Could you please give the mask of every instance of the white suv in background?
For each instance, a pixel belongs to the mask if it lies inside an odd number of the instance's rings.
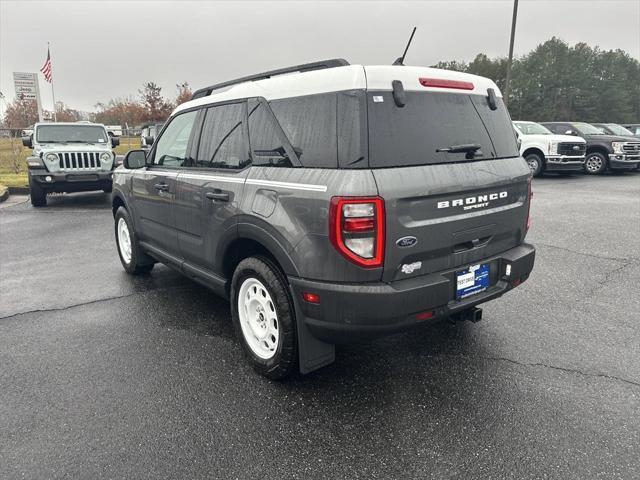
[[[520,143],[520,154],[527,162],[534,176],[538,176],[546,171],[569,172],[582,172],[584,168],[586,145],[586,140],[575,136],[554,134],[544,126],[534,122],[526,121],[515,121],[513,124]]]

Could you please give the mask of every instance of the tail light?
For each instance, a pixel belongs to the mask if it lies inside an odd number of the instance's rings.
[[[329,217],[329,232],[331,243],[340,253],[353,263],[364,268],[373,268],[382,266],[384,255],[384,200],[379,197],[356,198],[352,197],[333,197],[330,204]]]
[[[456,80],[433,78],[428,78],[420,77],[419,82],[422,86],[426,87],[439,88],[460,89],[465,90],[473,90],[475,85],[471,82]]]
[[[532,181],[531,176],[528,181],[528,200],[527,213],[525,230],[525,234],[527,233],[531,225],[530,211],[531,207],[531,202],[533,197],[532,186]]]

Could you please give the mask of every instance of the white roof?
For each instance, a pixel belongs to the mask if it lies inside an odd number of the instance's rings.
[[[193,107],[241,98],[262,97],[269,100],[340,91],[360,89],[381,90],[392,90],[392,80],[401,80],[406,91],[429,91],[450,92],[464,94],[486,94],[488,88],[493,88],[499,98],[503,95],[493,81],[487,78],[465,73],[425,67],[405,66],[372,66],[350,65],[339,67],[280,75],[266,79],[241,83],[224,89],[216,90],[210,95],[183,103],[175,109],[174,113]],[[424,86],[419,82],[421,78],[472,83],[471,89],[447,88]]]

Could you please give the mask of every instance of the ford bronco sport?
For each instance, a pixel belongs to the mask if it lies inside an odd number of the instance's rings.
[[[149,272],[158,260],[230,299],[233,322],[249,361],[258,372],[270,378],[283,378],[297,367],[303,374],[333,362],[337,343],[382,336],[443,319],[480,320],[481,312],[477,305],[501,296],[526,280],[533,269],[535,249],[523,241],[528,230],[531,171],[518,152],[510,118],[497,87],[491,80],[473,75],[421,67],[351,65],[339,59],[278,70],[216,85],[195,92],[192,100],[177,107],[149,152],[131,150],[114,175],[113,209],[117,249],[124,269],[131,274]]]
[[[33,134],[22,138],[23,145],[34,150],[27,160],[31,204],[38,207],[46,206],[46,194],[53,192],[73,192],[99,190],[109,193],[112,189],[112,172],[115,156],[111,149],[119,144],[118,137],[109,137],[104,125],[87,122],[71,122],[67,123],[36,123]]]

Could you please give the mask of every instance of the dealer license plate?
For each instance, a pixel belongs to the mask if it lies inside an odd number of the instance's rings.
[[[456,279],[457,283],[456,288],[456,298],[461,299],[481,292],[487,289],[489,285],[489,264],[478,264],[456,273]]]

